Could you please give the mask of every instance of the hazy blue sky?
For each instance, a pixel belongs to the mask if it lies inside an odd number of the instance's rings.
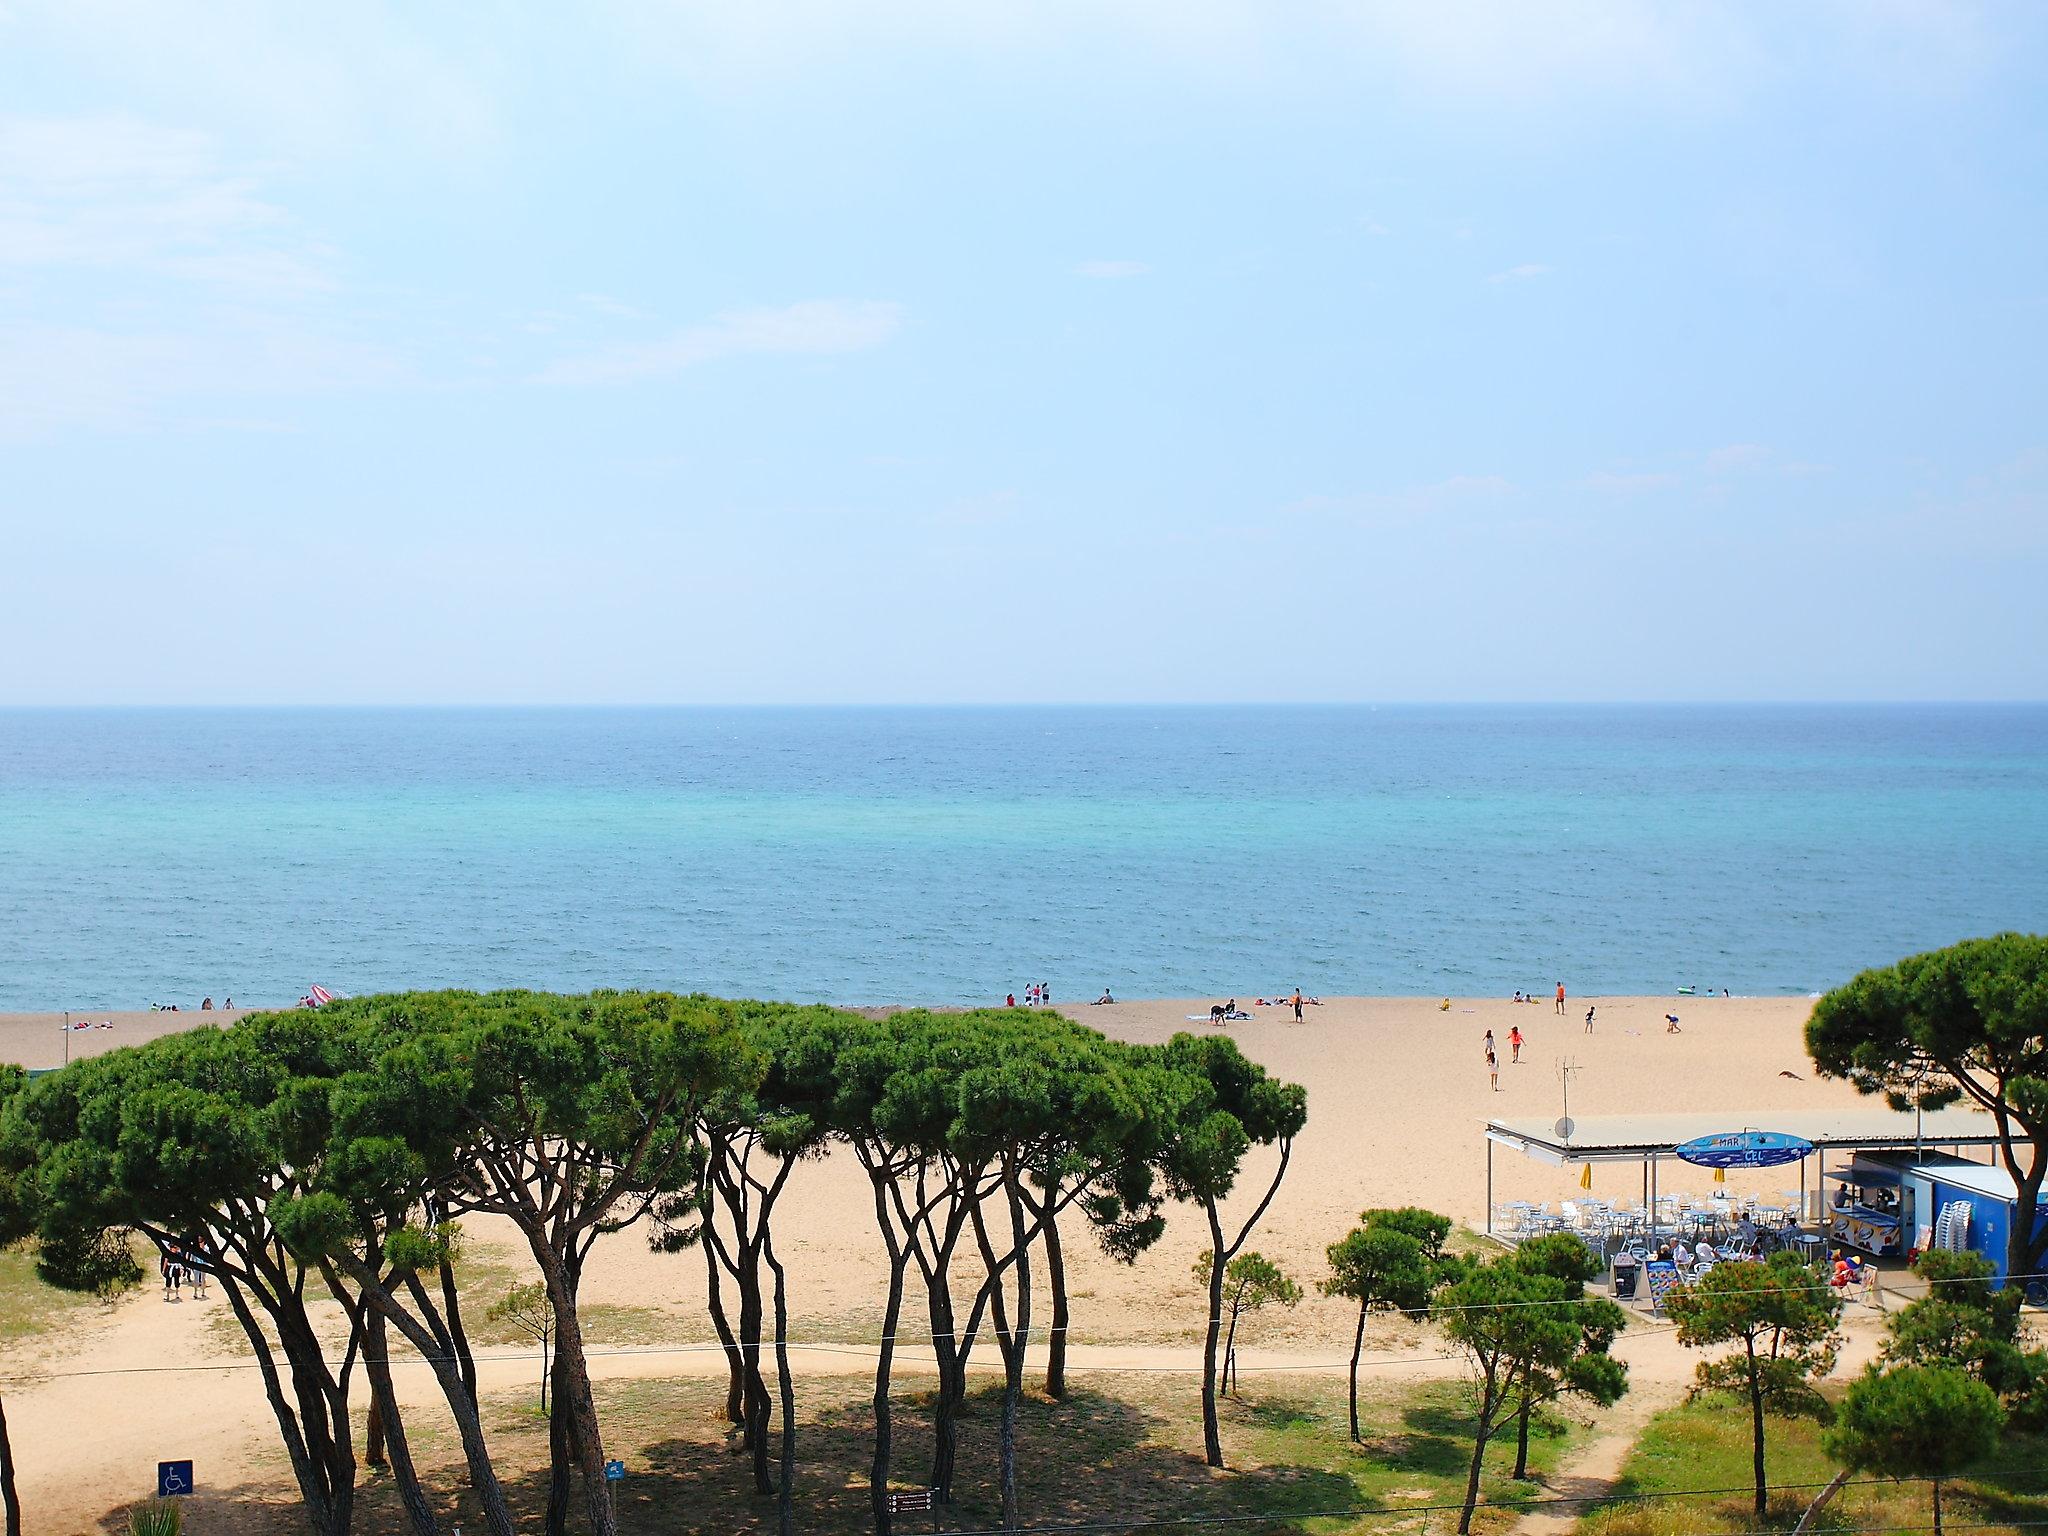
[[[0,702],[1956,698],[2048,695],[2048,10],[1945,4],[1533,4],[864,0],[684,5],[0,4]]]

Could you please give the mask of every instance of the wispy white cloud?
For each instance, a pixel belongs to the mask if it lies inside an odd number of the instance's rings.
[[[0,323],[0,438],[32,438],[64,427],[87,426],[132,429],[173,417],[186,421],[191,402],[256,399],[389,383],[403,374],[399,361],[385,350],[309,324],[266,315],[241,315],[207,330]],[[275,424],[246,417],[223,417],[200,406],[211,425],[269,430]]]
[[[160,127],[122,116],[0,118],[0,267],[138,272],[192,281],[242,293],[332,287],[332,252],[297,227],[283,209],[263,195],[256,176],[226,166],[206,135]]]
[[[708,362],[745,355],[828,355],[864,351],[884,344],[897,332],[902,319],[902,306],[887,302],[808,301],[782,307],[730,312],[654,342],[607,348],[559,359],[533,376],[535,382],[558,385],[597,385],[622,383],[668,375]]]
[[[585,293],[576,296],[576,302],[589,311],[609,317],[623,319],[646,319],[651,317],[647,311],[606,294],[598,293]]]
[[[1489,275],[1485,280],[1491,284],[1498,284],[1531,280],[1550,274],[1554,269],[1549,265],[1537,263],[1525,263]]]
[[[1629,496],[1656,492],[1675,488],[1680,482],[1680,476],[1670,472],[1622,472],[1600,471],[1586,477],[1580,483],[1581,488],[1606,495]]]
[[[1074,269],[1077,275],[1094,279],[1123,279],[1147,275],[1153,270],[1148,263],[1133,260],[1096,259],[1079,262]]]
[[[1770,459],[1770,450],[1762,445],[1751,443],[1737,443],[1710,451],[1704,459],[1709,472],[1724,474],[1760,468]]]
[[[1457,474],[1431,482],[1348,495],[1310,495],[1280,509],[1281,516],[1332,518],[1374,528],[1392,528],[1423,522],[1452,511],[1479,512],[1492,505],[1511,505],[1519,488],[1506,477],[1498,474]]]

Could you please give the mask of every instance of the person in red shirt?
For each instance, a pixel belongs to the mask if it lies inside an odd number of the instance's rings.
[[[1565,1014],[1566,992],[1564,984],[1560,981],[1557,985],[1555,996],[1555,1011],[1560,1015]]]
[[[1520,1051],[1523,1044],[1523,1038],[1517,1025],[1511,1028],[1508,1039],[1511,1049],[1511,1061],[1518,1063]]]

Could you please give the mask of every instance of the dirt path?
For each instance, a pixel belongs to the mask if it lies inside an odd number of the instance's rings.
[[[1600,1415],[1598,1434],[1570,1457],[1545,1481],[1546,1499],[1555,1501],[1527,1512],[1516,1527],[1516,1536],[1562,1536],[1573,1528],[1590,1502],[1612,1490],[1641,1430],[1655,1414],[1680,1401],[1685,1389],[1681,1382],[1658,1381],[1635,1388],[1617,1407]]]

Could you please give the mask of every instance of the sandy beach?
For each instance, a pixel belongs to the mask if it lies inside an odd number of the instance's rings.
[[[1575,1117],[1656,1109],[1728,1110],[1733,1124],[1752,1113],[1855,1101],[1847,1085],[1816,1080],[1800,1043],[1807,999],[1574,998],[1562,1017],[1548,1003],[1416,998],[1328,998],[1296,1024],[1289,1009],[1258,1008],[1229,1032],[1269,1070],[1307,1086],[1311,1111],[1280,1194],[1251,1243],[1298,1278],[1311,1295],[1292,1312],[1261,1318],[1251,1351],[1316,1370],[1342,1359],[1349,1309],[1314,1293],[1325,1250],[1369,1206],[1413,1203],[1439,1209],[1476,1228],[1485,1222],[1484,1120],[1494,1115],[1555,1117],[1561,1107],[1560,1059],[1575,1063],[1570,1102]],[[38,1341],[0,1356],[27,1495],[37,1508],[84,1523],[135,1491],[140,1448],[118,1437],[81,1442],[69,1427],[113,1416],[131,1396],[127,1377],[50,1374],[151,1365],[197,1367],[176,1389],[198,1412],[180,1416],[221,1459],[245,1460],[271,1433],[257,1378],[247,1370],[207,1370],[237,1357],[231,1331],[199,1325],[199,1306],[164,1307],[146,1287],[71,1336]],[[882,1269],[863,1177],[851,1157],[836,1155],[800,1170],[778,1216],[778,1250],[787,1242],[795,1339],[839,1353],[804,1355],[803,1371],[864,1369],[876,1331]],[[1202,1303],[1189,1273],[1202,1233],[1185,1211],[1171,1211],[1164,1238],[1132,1266],[1106,1260],[1078,1233],[1069,1239],[1077,1370],[1136,1358],[1192,1365]],[[633,1338],[670,1350],[709,1343],[700,1259],[652,1254],[636,1231],[605,1239],[585,1280],[585,1303],[633,1319]],[[1119,1038],[1157,1042],[1182,1029],[1205,1029],[1209,999],[1066,1006],[1061,1011]],[[222,1014],[115,1013],[113,1029],[76,1032],[74,1054],[103,1050],[174,1030],[226,1021]],[[61,1021],[54,1015],[0,1015],[0,1057],[42,1067],[62,1058]],[[1576,1175],[1503,1154],[1497,1162],[1498,1197],[1554,1198],[1577,1190]],[[473,1255],[510,1279],[527,1267],[502,1234],[480,1225],[470,1232]],[[716,1354],[658,1353],[605,1367],[639,1373],[716,1369]],[[1596,1171],[1595,1194],[1634,1198],[1634,1169]],[[1501,1050],[1500,1090],[1490,1089],[1480,1041],[1490,1027]],[[1259,1155],[1248,1168],[1241,1207],[1262,1190],[1273,1162]],[[1520,1064],[1511,1063],[1505,1041],[1516,1026],[1526,1038]],[[1691,1368],[1681,1352],[1669,1351],[1673,1380]],[[1782,1187],[1782,1176],[1749,1175],[1759,1190]],[[1665,1012],[1679,1012],[1685,1032],[1666,1034]],[[1586,1006],[1597,1007],[1596,1033],[1583,1032]],[[506,1366],[507,1380],[523,1379],[524,1363]],[[1664,1187],[1687,1187],[1674,1169]]]

